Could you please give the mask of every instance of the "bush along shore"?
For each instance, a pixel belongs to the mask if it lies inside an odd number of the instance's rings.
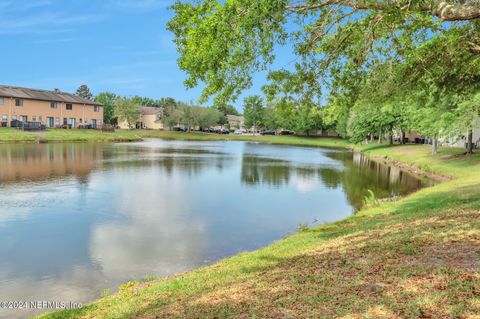
[[[39,318],[480,318],[480,156],[476,154],[465,156],[460,149],[440,148],[438,155],[430,155],[430,147],[422,145],[389,146],[381,145],[370,145],[357,148],[373,157],[398,162],[421,171],[449,178],[444,182],[395,201],[373,202],[353,216],[332,224],[315,227],[302,227],[299,232],[257,251],[243,253],[196,270],[167,278],[130,283],[120,287],[119,292],[102,298],[82,308],[45,314]],[[278,143],[286,143],[290,139],[292,143],[307,145],[354,147],[343,141],[315,139],[279,138]]]

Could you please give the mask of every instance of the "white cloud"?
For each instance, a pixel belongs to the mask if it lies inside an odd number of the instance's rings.
[[[43,33],[55,33],[68,31],[70,27],[93,23],[103,19],[105,15],[94,13],[79,14],[75,12],[71,12],[67,10],[57,8],[53,9],[55,2],[50,0],[37,0],[39,1],[21,2],[4,1],[0,2],[0,34],[11,34],[30,33],[34,34]]]

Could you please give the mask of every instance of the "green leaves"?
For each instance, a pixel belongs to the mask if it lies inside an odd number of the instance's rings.
[[[116,100],[115,105],[114,115],[118,118],[119,122],[123,122],[123,121],[127,122],[129,128],[134,128],[135,125],[139,118],[141,105],[137,103],[131,99],[125,98],[120,98]]]
[[[265,69],[274,59],[273,49],[274,45],[283,42],[285,38],[285,33],[283,29],[285,1],[270,1],[264,0],[252,2],[245,0],[228,0],[223,3],[212,0],[191,3],[176,2],[171,8],[175,11],[175,15],[168,25],[168,29],[175,34],[175,42],[181,55],[178,61],[180,68],[189,74],[185,84],[189,88],[197,86],[201,83],[205,85],[200,101],[205,102],[210,96],[215,96],[215,101],[217,105],[223,104],[236,97],[245,89],[251,86],[253,73]]]
[[[257,129],[263,127],[265,121],[265,117],[263,103],[263,99],[257,95],[249,96],[244,99],[243,107],[245,122],[246,127],[254,127]]]
[[[95,97],[95,101],[101,103],[104,107],[104,123],[113,124],[112,122],[114,119],[114,110],[116,101],[118,97],[116,94],[107,92],[103,92],[101,93]]]

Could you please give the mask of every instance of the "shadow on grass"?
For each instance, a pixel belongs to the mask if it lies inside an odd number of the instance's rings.
[[[475,295],[475,287],[480,283],[480,279],[467,270],[453,267],[447,261],[454,258],[455,251],[448,251],[449,256],[434,263],[426,264],[417,263],[413,268],[412,263],[431,253],[429,247],[434,243],[439,244],[437,238],[427,234],[440,225],[452,224],[452,220],[427,221],[406,226],[402,221],[398,220],[385,228],[378,228],[368,233],[356,234],[348,238],[340,238],[336,243],[298,255],[282,258],[263,256],[258,258],[270,261],[266,266],[242,267],[243,273],[223,283],[212,283],[190,294],[185,294],[181,291],[168,301],[152,300],[149,305],[140,309],[133,309],[117,318],[207,318],[248,318],[252,317],[273,318],[313,318],[326,317],[330,318],[347,316],[360,317],[389,317],[418,318],[449,317],[455,310],[460,316],[475,310],[472,305]],[[462,234],[466,234],[473,229],[467,227]],[[459,226],[464,221],[458,219]]]

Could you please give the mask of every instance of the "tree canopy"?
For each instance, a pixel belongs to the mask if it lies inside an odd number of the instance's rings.
[[[131,99],[125,98],[118,98],[115,103],[115,111],[114,113],[118,120],[127,122],[128,128],[134,128],[136,123],[138,120],[140,115],[140,111],[141,105],[135,101]]]
[[[95,97],[95,101],[101,103],[104,107],[104,123],[111,124],[115,124],[115,107],[116,101],[119,97],[116,94],[108,92],[102,92]]]
[[[475,0],[424,0],[420,1],[402,0],[383,1],[365,0],[272,1],[268,0],[251,1],[243,0],[205,0],[201,1],[177,1],[172,7],[175,14],[167,27],[175,34],[175,42],[180,53],[179,67],[190,75],[185,83],[188,88],[204,84],[202,100],[214,97],[217,105],[236,98],[244,90],[251,87],[255,72],[268,70],[275,57],[275,48],[288,42],[292,44],[298,59],[293,72],[284,70],[275,77],[288,79],[293,90],[298,94],[319,95],[325,82],[332,82],[348,73],[350,77],[360,78],[363,71],[388,58],[398,59],[411,49],[435,35],[443,32],[451,26],[453,21],[463,22],[477,19],[480,15],[480,3]],[[474,48],[479,48],[480,40],[476,39],[469,44]]]
[[[91,100],[93,99],[93,95],[90,90],[88,86],[84,84],[77,89],[77,90],[75,94],[76,95],[85,99]]]

